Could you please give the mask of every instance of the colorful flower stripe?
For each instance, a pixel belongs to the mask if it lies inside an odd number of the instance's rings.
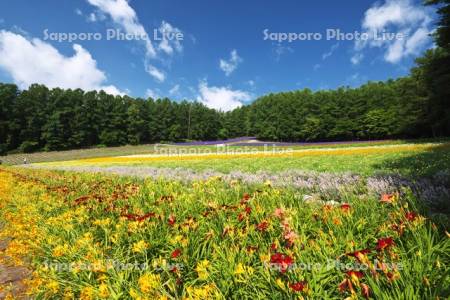
[[[299,157],[337,155],[335,156],[350,155],[383,154],[387,153],[406,152],[415,152],[431,150],[435,147],[442,145],[450,150],[450,143],[444,144],[419,144],[397,145],[378,146],[368,147],[336,148],[324,149],[316,149],[298,150],[278,152],[274,151],[241,153],[237,152],[233,153],[206,153],[191,155],[187,154],[179,155],[139,155],[85,159],[74,161],[70,161],[64,162],[64,165],[79,164],[92,164],[135,163],[142,163],[156,161],[174,161],[181,160],[185,161],[189,160],[222,159],[245,158],[291,157],[295,158]]]

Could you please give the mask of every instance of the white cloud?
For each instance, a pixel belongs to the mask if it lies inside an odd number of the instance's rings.
[[[429,35],[430,31],[429,26],[431,20],[429,8],[425,7],[420,4],[414,4],[412,0],[387,0],[382,4],[378,3],[366,11],[362,24],[363,31],[371,37],[367,40],[356,41],[354,46],[355,54],[351,57],[352,64],[357,64],[361,61],[363,57],[361,53],[366,47],[376,47],[384,50],[384,59],[388,62],[393,63],[397,63],[407,56],[419,54],[431,40]],[[375,32],[379,37],[384,31],[391,33],[399,33],[405,37],[401,39],[385,39],[375,38]]]
[[[159,90],[155,90],[157,91],[151,89],[147,89],[146,92],[146,96],[147,98],[150,97],[153,99],[161,99],[162,97],[161,98]]]
[[[97,17],[94,13],[90,13],[88,17],[87,18],[88,21],[91,22],[95,22],[97,21]]]
[[[164,38],[168,35],[173,36],[182,33],[181,30],[173,26],[167,22],[163,20],[158,30],[160,34],[159,38],[163,38],[159,44],[155,42],[155,44],[149,39],[149,35],[146,31],[144,27],[139,21],[136,12],[129,4],[127,0],[86,0],[92,5],[94,6],[99,10],[94,14],[89,15],[88,20],[93,21],[104,20],[108,16],[112,19],[114,23],[122,29],[128,34],[134,35],[140,37],[144,36],[148,37],[140,42],[145,46],[146,52],[144,62],[144,66],[146,71],[159,82],[163,82],[165,79],[165,74],[150,63],[150,59],[158,59],[163,60],[159,54],[165,54],[170,56],[176,52],[182,52],[183,48],[181,44],[181,41],[175,38],[171,39]],[[164,31],[165,35],[162,34]]]
[[[275,60],[278,62],[280,59],[282,55],[289,53],[293,53],[295,51],[290,47],[281,45],[283,44],[281,43],[277,43],[274,49],[275,55]]]
[[[332,56],[332,54],[336,51],[339,46],[339,43],[337,43],[333,45],[332,46],[329,51],[323,54],[322,56],[322,60],[324,60],[331,56]]]
[[[179,94],[180,86],[181,85],[175,84],[177,85],[173,86],[173,88],[169,90],[169,94],[172,95],[177,95]]]
[[[75,8],[75,13],[78,15],[82,16],[83,15],[82,11],[78,8],[76,10]]]
[[[313,67],[314,71],[316,71],[320,69],[321,67],[321,65],[319,64],[315,64]]]
[[[364,57],[365,56],[361,53],[355,53],[351,58],[351,60],[352,64],[356,65],[360,63]]]
[[[110,16],[112,20],[129,34],[140,36],[147,36],[147,32],[145,30],[143,26],[139,21],[135,11],[128,3],[126,0],[87,0],[91,5],[95,6],[103,13]],[[156,50],[151,42],[148,38],[143,41],[145,43],[146,51],[146,55],[150,57],[156,57]]]
[[[223,111],[229,111],[234,109],[243,105],[243,102],[248,101],[252,99],[252,95],[244,91],[238,90],[233,90],[227,87],[220,87],[208,86],[207,81],[201,81],[199,85],[199,95],[197,98],[198,101],[202,103],[208,107]]]
[[[112,85],[105,85],[106,77],[105,73],[97,68],[97,64],[88,51],[78,44],[74,44],[73,48],[75,52],[73,56],[69,57],[63,55],[55,48],[49,44],[39,39],[28,39],[19,34],[3,30],[0,33],[0,67],[10,74],[16,84],[22,88],[26,88],[31,84],[36,83],[40,83],[52,88],[56,87],[65,88],[80,88],[84,90],[100,90],[102,89],[111,94],[123,94],[119,89]]]
[[[172,55],[174,52],[174,50],[178,52],[182,52],[183,48],[179,40],[175,38],[171,39],[167,39],[168,36],[173,37],[174,37],[182,33],[179,29],[173,26],[167,22],[166,21],[162,21],[161,25],[158,30],[161,34],[163,38],[158,47],[158,49],[164,52],[169,55]]]
[[[243,60],[237,53],[238,52],[234,49],[233,49],[230,54],[230,58],[228,61],[223,59],[220,59],[220,68],[224,71],[226,76],[229,76],[238,66]]]
[[[146,63],[145,68],[147,73],[148,73],[154,78],[158,81],[160,82],[164,82],[166,77],[164,73],[152,65]]]

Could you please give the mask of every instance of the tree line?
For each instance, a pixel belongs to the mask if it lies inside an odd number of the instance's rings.
[[[369,82],[357,88],[342,87],[335,90],[313,91],[307,89],[263,96],[250,104],[225,113],[208,108],[201,103],[185,101],[177,102],[166,99],[146,99],[109,95],[102,91],[65,90],[58,88],[50,89],[43,85],[35,84],[23,91],[13,84],[0,84],[0,155],[12,151],[31,152],[41,150],[62,150],[102,145],[109,146],[190,140],[211,140],[245,136],[255,136],[263,140],[284,141],[321,141],[450,136],[450,5],[448,0],[431,0],[427,4],[438,4],[440,17],[435,37],[437,47],[429,50],[417,60],[408,77],[382,82]]]

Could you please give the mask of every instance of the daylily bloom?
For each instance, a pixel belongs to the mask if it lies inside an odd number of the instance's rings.
[[[276,253],[272,255],[270,260],[271,264],[273,264],[277,265],[277,266],[282,273],[286,272],[286,271],[294,262],[293,258],[287,255],[280,253]]]
[[[160,287],[161,283],[160,275],[158,274],[150,274],[148,273],[143,275],[139,278],[138,282],[140,289],[143,293],[148,293],[152,292]]]
[[[171,255],[171,258],[177,258],[181,253],[182,252],[181,249],[178,248],[174,250]]]
[[[400,236],[401,235],[402,235],[404,231],[405,227],[405,226],[403,222],[399,222],[399,224],[392,224],[391,227],[393,230],[398,232]]]
[[[395,199],[395,195],[393,194],[382,194],[381,197],[380,202],[385,203],[392,203]]]
[[[251,254],[258,250],[258,247],[252,246],[248,246],[246,250]]]
[[[176,220],[175,216],[171,215],[170,215],[168,219],[168,222],[169,226],[174,226],[175,222],[176,224]]]
[[[351,271],[347,271],[346,274],[353,280],[351,281],[356,281],[362,278],[365,275],[361,272],[359,271],[349,270]]]
[[[340,207],[343,212],[348,213],[350,211],[351,207],[351,205],[347,203],[343,203]]]
[[[249,201],[250,199],[250,195],[248,193],[244,193],[244,194],[240,202],[242,204],[243,204]]]
[[[283,208],[276,208],[273,214],[276,217],[280,219],[282,219],[284,217],[285,211]]]
[[[293,231],[287,231],[284,235],[284,239],[290,243],[291,244],[293,244],[298,237],[298,235]]]
[[[377,244],[376,250],[380,251],[390,247],[394,245],[394,242],[392,237],[386,237],[388,238],[384,238],[378,239]]]
[[[277,250],[278,247],[276,243],[272,243],[270,247],[271,250],[273,251]]]
[[[293,283],[294,284],[289,284],[289,287],[296,292],[300,292],[305,291],[307,286],[306,287],[306,282],[302,281],[301,282]]]
[[[361,285],[361,291],[363,296],[367,299],[370,297],[370,291],[368,285],[367,285],[363,283]]]
[[[148,247],[149,245],[144,241],[142,240],[138,242],[133,244],[133,252],[138,253],[143,253]]]
[[[267,229],[269,225],[270,224],[266,221],[262,221],[262,222],[256,225],[256,229],[259,231],[263,232],[267,231]]]
[[[370,250],[368,249],[362,249],[364,250],[359,250],[354,252],[348,253],[346,253],[347,256],[351,256],[356,258],[359,262],[364,263],[368,262],[367,261],[367,256],[366,254],[370,253]]]
[[[207,260],[203,260],[199,262],[198,262],[195,270],[198,274],[199,279],[201,280],[205,280],[208,278],[209,274],[208,269],[210,265],[210,262]]]
[[[405,214],[405,218],[409,221],[414,221],[417,217],[418,215],[416,213],[412,212],[408,212]]]

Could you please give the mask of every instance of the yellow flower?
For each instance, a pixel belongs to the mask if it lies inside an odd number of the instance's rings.
[[[51,280],[46,286],[46,288],[54,294],[58,293],[59,289],[59,283],[57,281],[53,280]]]
[[[208,268],[210,266],[210,262],[207,260],[203,260],[198,263],[197,264],[196,269],[195,269],[198,274],[199,279],[201,280],[205,280],[209,277]]]
[[[143,240],[142,240],[138,242],[133,244],[133,252],[138,253],[142,253],[147,249],[149,245]]]
[[[110,294],[109,291],[108,286],[106,284],[102,283],[103,284],[100,284],[99,288],[99,292],[98,294],[100,298],[108,298]]]
[[[64,255],[68,252],[69,252],[69,245],[65,244],[63,245],[59,245],[54,248],[52,253],[54,257],[60,257]]]
[[[261,262],[265,264],[269,262],[270,260],[270,256],[265,254],[261,254],[260,257]]]
[[[146,273],[139,278],[138,282],[140,290],[144,293],[148,293],[153,292],[158,289],[161,285],[160,275],[150,274],[152,273]]]
[[[111,222],[110,218],[106,218],[104,219],[96,220],[92,223],[95,225],[102,227],[107,227]]]
[[[132,299],[136,299],[139,300],[143,298],[139,295],[139,294],[135,289],[131,288],[129,292],[130,295]]]
[[[282,281],[279,277],[276,281],[277,286],[281,288],[283,290],[287,289],[286,288],[286,287],[283,281]]]
[[[250,266],[245,266],[241,263],[239,263],[236,268],[234,274],[235,275],[239,277],[243,277],[242,276],[246,277],[250,276],[254,273],[254,269]]]
[[[73,293],[71,288],[67,287],[64,291],[63,299],[66,300],[70,300],[74,299],[74,293]]]
[[[80,299],[83,300],[91,300],[95,298],[95,291],[93,287],[86,287],[81,290]]]

